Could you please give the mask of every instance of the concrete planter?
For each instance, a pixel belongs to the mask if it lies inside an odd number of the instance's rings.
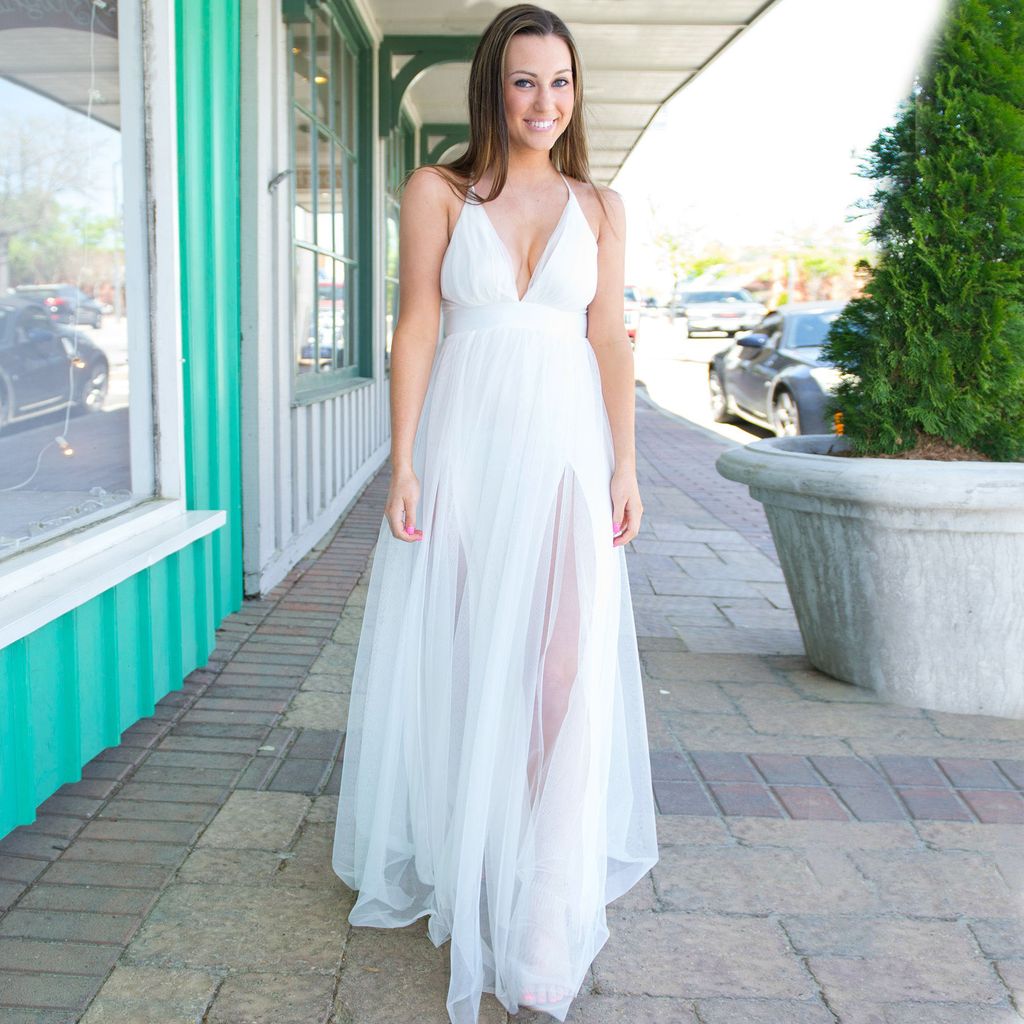
[[[763,439],[723,453],[715,464],[722,476],[748,485],[751,496],[763,503],[809,659],[819,669],[841,680],[872,689],[891,702],[955,712],[1024,718],[1024,464],[837,457],[824,452],[849,448],[846,438],[820,434]]]

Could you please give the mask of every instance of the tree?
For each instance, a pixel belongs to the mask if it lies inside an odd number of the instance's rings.
[[[0,121],[0,131],[5,143],[0,149],[0,294],[5,293],[10,283],[9,254],[13,240],[28,233],[36,233],[45,239],[61,233],[59,197],[68,193],[88,194],[90,183],[90,169],[80,150],[80,133],[71,117],[59,122],[44,118],[21,120],[11,116]]]
[[[954,0],[911,95],[900,107],[895,123],[880,134],[859,174],[880,182],[870,199],[878,215],[870,233],[880,249],[861,298],[853,299],[833,325],[822,354],[840,368],[844,377],[827,405],[827,415],[840,410],[854,455],[895,454],[927,442],[963,447],[998,461],[1024,460],[1024,0]]]

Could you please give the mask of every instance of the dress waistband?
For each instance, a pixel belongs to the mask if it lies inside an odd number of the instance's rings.
[[[444,327],[444,336],[464,331],[511,327],[522,327],[562,334],[586,337],[587,329],[587,310],[569,311],[536,302],[522,301],[505,301],[470,306],[442,303]]]

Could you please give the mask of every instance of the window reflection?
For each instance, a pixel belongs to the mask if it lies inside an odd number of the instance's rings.
[[[347,36],[324,7],[314,16],[315,33],[307,23],[294,23],[289,38],[293,66],[294,248],[295,338],[297,371],[307,377],[336,371],[357,372],[354,307],[350,299],[357,273],[355,218],[358,167],[355,145],[358,112],[355,71],[358,58]]]
[[[293,334],[299,345],[298,370],[303,374],[314,370],[317,358],[316,349],[318,328],[315,302],[316,277],[315,254],[303,248],[295,248],[294,253],[294,304],[295,318]]]
[[[118,22],[115,4],[97,5],[71,0],[63,4],[0,5],[0,305],[0,558],[73,527],[107,516],[133,500],[129,440],[128,336],[125,267]]]
[[[313,208],[313,192],[315,185],[313,179],[313,134],[311,120],[305,115],[296,111],[295,118],[295,174],[294,197],[294,231],[296,240],[311,243],[315,243],[315,228]]]

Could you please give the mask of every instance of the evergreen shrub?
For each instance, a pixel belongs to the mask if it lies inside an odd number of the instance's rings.
[[[829,332],[822,354],[844,373],[825,409],[829,421],[840,410],[853,455],[884,455],[939,445],[958,446],[997,461],[1024,460],[1024,0],[952,0],[909,98],[900,105],[895,123],[876,138],[858,174],[879,182],[868,204],[878,213],[868,234],[879,244],[862,296],[852,299]]]

